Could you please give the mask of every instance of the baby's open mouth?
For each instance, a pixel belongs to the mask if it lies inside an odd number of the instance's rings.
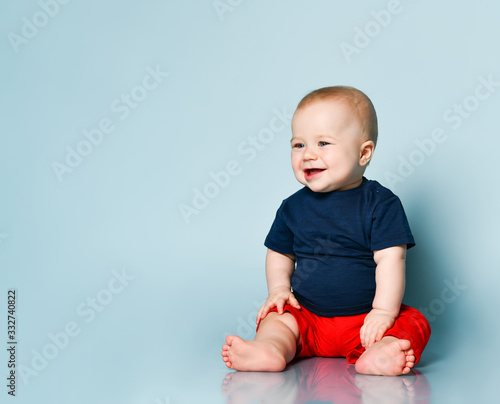
[[[324,171],[325,171],[325,169],[313,168],[309,169],[305,169],[304,171],[306,180],[307,179],[312,178]]]

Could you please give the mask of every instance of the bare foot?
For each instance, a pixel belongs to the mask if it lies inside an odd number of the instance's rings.
[[[391,336],[386,336],[374,344],[365,351],[358,360],[355,365],[356,371],[361,374],[393,376],[409,373],[415,362],[414,350],[410,348],[410,341],[401,339]]]
[[[244,341],[241,337],[231,335],[226,337],[226,343],[222,348],[222,356],[227,367],[237,370],[244,371],[282,371],[286,366],[286,361],[285,357],[273,343],[264,341]]]

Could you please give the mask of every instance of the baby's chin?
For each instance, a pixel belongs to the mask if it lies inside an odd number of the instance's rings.
[[[345,185],[341,184],[329,185],[322,185],[313,183],[309,183],[305,181],[304,182],[300,182],[312,191],[314,192],[321,193],[327,193],[341,191],[345,190],[352,189],[352,187],[347,187],[349,188],[344,189]]]
[[[312,184],[305,182],[301,184],[303,184],[304,185],[312,191],[314,192],[321,193],[326,193],[331,192],[337,190],[334,188],[327,187],[327,188],[319,186],[315,184]]]
[[[338,191],[335,189],[314,189],[310,187],[307,188],[311,189],[313,192],[320,193],[326,193]]]

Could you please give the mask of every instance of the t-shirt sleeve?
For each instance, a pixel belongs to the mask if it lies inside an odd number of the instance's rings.
[[[406,244],[408,249],[414,246],[415,242],[408,223],[407,218],[400,200],[396,195],[392,195],[378,203],[374,210],[372,218],[371,237],[371,250],[374,251],[396,246]]]
[[[283,254],[294,254],[293,244],[294,240],[293,234],[289,227],[286,224],[283,216],[284,206],[284,201],[277,211],[275,219],[267,236],[265,240],[264,245],[270,249]]]

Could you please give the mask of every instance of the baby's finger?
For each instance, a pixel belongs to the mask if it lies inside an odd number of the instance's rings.
[[[361,344],[364,348],[366,346],[365,342],[365,333],[366,327],[367,326],[363,325],[360,330],[360,338]]]
[[[365,325],[365,328],[363,336],[364,347],[367,348],[373,343],[373,326],[369,325]]]
[[[259,325],[262,320],[267,316],[268,312],[267,310],[263,311],[257,318],[257,325]]]
[[[293,294],[289,296],[288,303],[293,307],[298,308],[296,309],[301,309],[301,307],[294,295]]]
[[[280,298],[276,304],[276,306],[278,314],[283,314],[284,310],[285,300],[281,298]]]
[[[259,310],[257,317],[257,324],[259,324],[262,319],[266,316],[269,310],[269,309],[265,307],[268,305],[264,304]]]
[[[262,311],[260,317],[262,319],[266,317],[269,312],[272,308],[277,306],[277,304],[271,300],[268,299],[262,307],[261,309]]]
[[[258,317],[262,317],[262,315],[265,309],[266,305],[266,303],[264,303],[260,308],[258,311]]]
[[[261,318],[262,308],[260,308],[257,314],[256,321],[257,326],[259,324],[262,317]]]
[[[375,343],[376,342],[377,328],[373,326],[368,337],[367,346],[369,347]]]
[[[271,308],[275,306],[275,304],[271,302],[269,302],[265,304],[263,308],[263,318],[268,314]]]
[[[382,339],[385,333],[389,328],[387,325],[383,324],[384,325],[379,326],[375,339],[375,343],[376,342]]]

